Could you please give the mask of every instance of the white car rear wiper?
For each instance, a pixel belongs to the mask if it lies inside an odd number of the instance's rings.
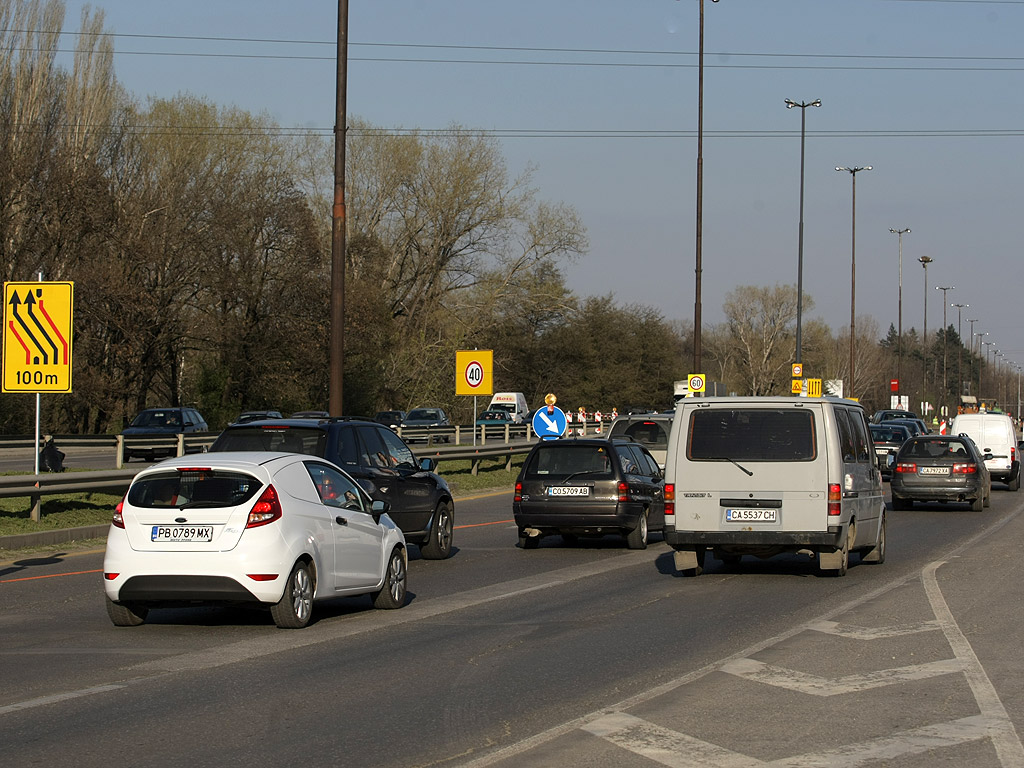
[[[723,456],[719,457],[708,457],[708,460],[719,461],[727,461],[731,463],[737,467],[749,476],[753,476],[753,472],[745,468],[732,458]]]

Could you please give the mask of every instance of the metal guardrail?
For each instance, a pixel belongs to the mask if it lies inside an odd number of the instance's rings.
[[[85,493],[98,491],[123,492],[128,488],[140,468],[79,472],[52,473],[0,476],[0,498],[31,497],[36,508],[40,496],[71,493]],[[504,443],[488,446],[429,446],[413,450],[418,458],[429,457],[438,462],[456,460],[471,460],[471,473],[477,475],[482,460],[494,458],[506,458],[506,469],[510,469],[514,456],[528,453],[533,446],[531,440],[512,443]]]

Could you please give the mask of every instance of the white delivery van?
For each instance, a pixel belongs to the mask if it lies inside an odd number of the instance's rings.
[[[952,422],[951,431],[954,435],[965,434],[973,440],[984,458],[992,479],[1005,482],[1011,491],[1017,491],[1020,486],[1020,465],[1017,450],[1018,443],[1014,426],[1009,416],[1004,413],[976,412],[957,415]]]
[[[487,410],[501,409],[509,411],[512,417],[513,423],[522,423],[528,412],[527,402],[524,394],[520,392],[499,392],[494,394]]]
[[[675,549],[675,568],[691,575],[701,574],[708,550],[728,565],[737,565],[745,554],[764,558],[787,552],[817,556],[820,570],[841,576],[846,573],[851,550],[859,552],[861,562],[882,563],[885,557],[886,510],[881,478],[864,411],[858,403],[840,398],[754,397],[687,398],[678,402],[669,441],[665,483],[665,541]]]

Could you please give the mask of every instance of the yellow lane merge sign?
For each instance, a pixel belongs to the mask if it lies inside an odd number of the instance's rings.
[[[72,389],[72,340],[73,282],[6,282],[4,288],[3,368],[2,392],[69,393]]]

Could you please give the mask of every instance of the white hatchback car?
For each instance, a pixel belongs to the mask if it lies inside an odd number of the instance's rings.
[[[376,608],[400,608],[406,599],[407,551],[403,533],[387,515],[387,503],[373,500],[343,470],[318,457],[274,452],[239,452],[184,456],[162,462],[138,473],[115,512],[108,537],[103,571],[108,615],[117,627],[143,624],[150,608],[198,603],[268,606],[277,627],[302,628],[309,622],[314,601],[330,597],[372,594]]]

